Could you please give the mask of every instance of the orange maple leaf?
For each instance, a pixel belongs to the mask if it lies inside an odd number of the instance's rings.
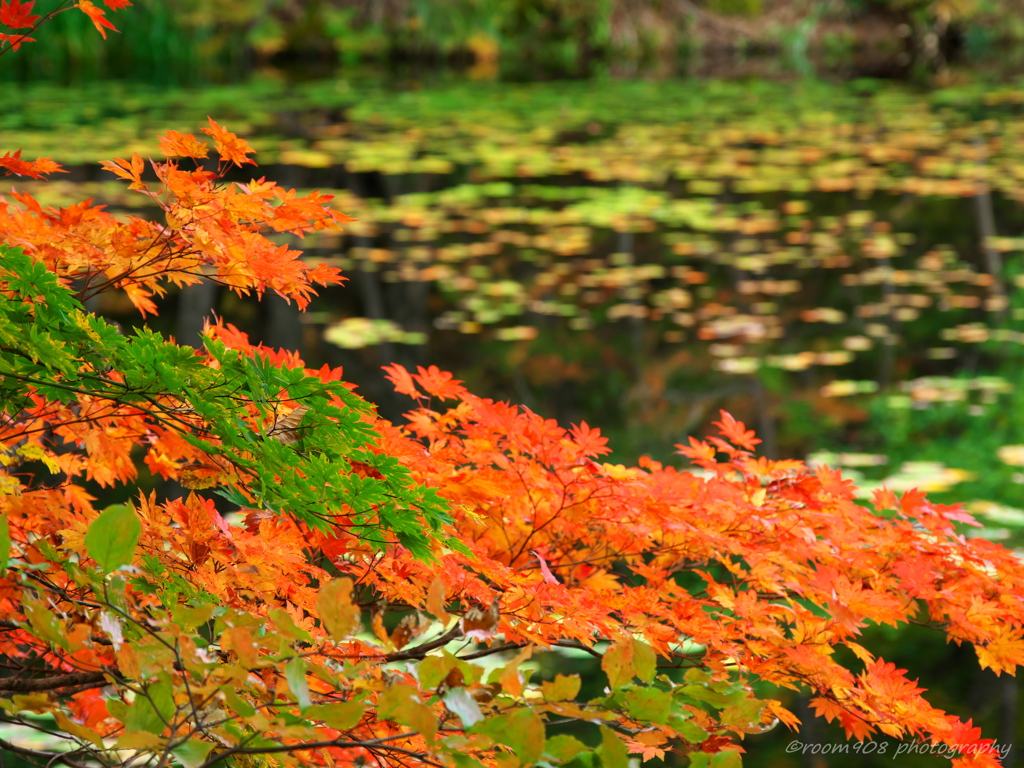
[[[100,166],[120,177],[131,182],[129,189],[135,190],[145,188],[146,185],[141,181],[141,175],[144,169],[144,162],[139,154],[135,153],[130,161],[115,157],[114,161],[102,161]]]
[[[208,146],[203,142],[198,141],[193,134],[183,134],[175,130],[168,130],[164,136],[159,138],[161,150],[166,157],[186,157],[199,159],[208,157]]]
[[[386,373],[386,377],[395,387],[396,392],[400,394],[404,394],[415,399],[419,399],[424,396],[416,387],[414,380],[408,370],[402,365],[396,363],[389,366],[384,366],[383,369]]]
[[[462,382],[453,378],[450,372],[440,370],[437,366],[432,365],[425,369],[420,365],[414,378],[427,393],[441,399],[458,399],[466,394],[466,390],[461,386]]]
[[[610,453],[611,449],[607,446],[608,438],[602,436],[599,429],[591,428],[585,421],[581,421],[578,425],[574,425],[570,430],[573,439],[576,443],[583,451],[583,456],[597,456]]]
[[[757,444],[762,442],[755,434],[754,430],[747,430],[743,422],[739,422],[728,412],[721,410],[721,421],[713,422],[723,436],[733,444],[747,450],[754,450]]]
[[[246,163],[256,165],[255,161],[245,156],[256,151],[245,141],[216,123],[211,117],[207,117],[211,127],[201,129],[215,140],[215,149],[221,156],[223,160],[231,162],[240,167]]]
[[[105,12],[89,0],[80,0],[75,4],[79,9],[89,16],[93,23],[104,39],[106,38],[106,33],[105,28],[118,31],[113,25],[105,16]]]
[[[47,174],[58,172],[65,172],[60,165],[54,162],[49,157],[38,158],[34,161],[20,160],[21,150],[18,150],[12,154],[8,151],[0,160],[0,167],[4,168],[8,174],[27,176],[37,179],[41,179]]]
[[[1024,640],[1019,632],[1000,632],[989,644],[975,646],[980,666],[984,668],[990,668],[998,675],[1005,671],[1014,676],[1017,665],[1024,663]]]
[[[10,45],[13,50],[18,50],[22,43],[31,42],[36,42],[35,38],[28,37],[25,35],[12,35],[0,33],[0,41],[5,41]]]
[[[706,442],[695,439],[697,438],[689,437],[690,446],[685,446],[678,444],[675,446],[678,453],[687,457],[696,464],[706,469],[716,464],[715,456],[717,452],[711,445]]]

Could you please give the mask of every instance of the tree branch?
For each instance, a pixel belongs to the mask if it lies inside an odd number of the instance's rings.
[[[454,626],[448,632],[432,641],[427,642],[404,651],[390,654],[385,657],[386,661],[389,662],[412,659],[422,659],[430,651],[443,646],[461,636],[462,632],[460,625],[457,621]]]
[[[0,694],[47,691],[74,686],[94,686],[98,684],[105,685],[106,681],[104,672],[83,672],[63,674],[54,677],[32,678],[0,678]]]
[[[47,752],[20,747],[3,739],[0,739],[0,750],[16,755],[43,759],[47,759],[47,765],[49,766],[63,763],[71,768],[90,768],[84,764],[71,759],[70,755],[74,753],[66,753]]]

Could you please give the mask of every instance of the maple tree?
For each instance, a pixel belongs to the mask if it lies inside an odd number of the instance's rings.
[[[388,366],[387,376],[413,403],[405,427],[387,423],[344,382],[341,369],[307,369],[295,353],[253,344],[231,324],[209,323],[200,350],[183,347],[144,327],[129,334],[84,309],[84,298],[122,290],[145,316],[168,288],[213,279],[242,294],[272,291],[305,307],[316,286],[340,282],[338,270],[309,266],[273,237],[343,226],[325,194],[299,195],[264,179],[226,184],[225,172],[251,162],[249,145],[210,119],[212,144],[171,130],[160,141],[166,160],[117,159],[104,166],[161,210],[161,221],[111,215],[90,201],[58,209],[16,190],[0,202],[0,650],[9,674],[0,678],[0,721],[49,730],[67,742],[66,753],[0,743],[14,754],[65,765],[392,765],[625,767],[632,753],[644,759],[685,752],[693,764],[736,765],[746,735],[800,722],[780,701],[754,695],[755,682],[812,692],[814,709],[858,740],[882,734],[945,745],[958,766],[996,766],[995,748],[973,725],[930,705],[914,681],[857,641],[867,623],[924,623],[976,648],[980,666],[1011,674],[1024,657],[1024,578],[1011,551],[959,531],[974,521],[959,508],[932,504],[922,494],[877,492],[867,509],[838,471],[755,457],[756,436],[723,411],[719,435],[678,447],[700,475],[643,459],[633,468],[602,462],[607,440],[584,423],[567,430],[527,409],[474,396],[446,371]],[[534,653],[577,651],[598,658],[606,683],[595,696],[572,674],[532,681],[526,667]],[[54,162],[7,153],[0,162],[8,172],[38,178],[61,170]],[[181,484],[185,494],[140,491],[141,472]],[[131,502],[99,507],[97,489],[128,489]],[[838,650],[849,651],[856,664],[839,663]],[[567,722],[591,732],[568,734]]]

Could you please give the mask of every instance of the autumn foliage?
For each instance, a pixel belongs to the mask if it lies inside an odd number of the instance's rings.
[[[32,14],[36,0],[1,0],[0,5],[0,24],[10,31],[0,33],[0,56],[10,50],[18,50],[22,44],[36,42],[35,38],[29,36],[39,26],[59,13],[76,9],[86,14],[98,32],[106,39],[107,30],[118,31],[106,16],[106,11],[89,0],[79,0],[75,3],[61,2],[52,10],[44,14]],[[132,4],[126,0],[103,0],[103,4],[109,11],[116,11]]]
[[[147,316],[168,287],[213,279],[243,294],[272,291],[305,306],[316,287],[342,280],[336,269],[310,266],[274,237],[339,227],[347,220],[319,193],[303,196],[262,179],[226,184],[225,170],[251,163],[248,144],[213,121],[204,130],[214,143],[171,131],[159,141],[165,160],[119,159],[103,165],[160,208],[161,220],[114,217],[90,201],[58,210],[16,190],[0,203],[0,652],[10,673],[0,679],[0,721],[31,724],[50,714],[71,750],[59,755],[0,742],[0,748],[55,763],[226,765],[626,766],[629,759],[688,753],[693,764],[736,765],[747,735],[801,723],[780,701],[755,697],[754,682],[812,692],[814,709],[859,741],[883,735],[947,745],[958,766],[996,766],[993,746],[970,723],[930,706],[916,682],[858,641],[867,624],[923,623],[976,648],[980,666],[1011,674],[1024,657],[1024,576],[1009,550],[961,533],[973,520],[959,509],[930,503],[922,494],[878,492],[866,508],[836,470],[756,457],[754,433],[723,412],[717,436],[678,447],[700,472],[681,471],[644,458],[636,468],[603,463],[607,441],[586,423],[567,429],[526,409],[474,396],[447,372],[389,366],[387,376],[411,402],[406,426],[389,425],[345,384],[341,369],[306,369],[294,353],[254,345],[231,324],[209,323],[201,350],[188,349],[145,329],[128,335],[83,308],[84,298],[120,290]],[[541,652],[589,653],[605,676],[596,695],[572,675],[533,681],[523,664]],[[61,171],[50,159],[26,161],[15,151],[0,159],[7,172],[37,178]],[[96,494],[127,488],[132,501],[100,509]],[[32,3],[3,2],[0,21],[27,17]],[[160,492],[139,492],[142,475],[167,481]]]

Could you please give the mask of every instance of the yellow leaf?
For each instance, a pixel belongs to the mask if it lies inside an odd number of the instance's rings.
[[[37,692],[28,694],[17,694],[12,697],[12,705],[8,711],[29,711],[38,714],[48,714],[51,710],[51,702],[48,694],[44,692]]]
[[[88,337],[94,341],[101,341],[100,335],[92,326],[89,322],[90,315],[80,310],[74,310],[71,314],[70,318],[72,322],[76,327],[85,332]]]
[[[352,603],[352,581],[346,577],[333,580],[321,588],[316,606],[325,627],[329,634],[335,639],[343,639],[357,630],[361,623],[361,609]]]
[[[74,722],[67,717],[60,711],[55,711],[53,715],[58,727],[65,732],[74,735],[91,743],[99,749],[103,749],[103,744],[102,739],[99,734],[84,726]]]
[[[119,670],[121,675],[131,680],[138,680],[141,674],[139,667],[138,660],[133,648],[128,643],[123,643],[115,652]]]
[[[445,591],[443,581],[439,578],[435,578],[431,584],[427,597],[427,611],[441,622],[446,629],[450,623],[452,618],[444,609],[445,603]]]
[[[21,496],[21,485],[18,480],[5,473],[0,473],[0,496]]]
[[[166,746],[166,740],[155,734],[142,731],[133,731],[124,734],[119,737],[116,744],[117,748],[126,749],[143,750],[147,749],[154,750],[163,750]]]
[[[605,570],[599,570],[590,575],[580,583],[580,586],[586,587],[597,592],[612,592],[619,591],[621,588],[615,575]]]
[[[222,650],[235,652],[241,665],[248,669],[257,668],[260,664],[261,660],[248,627],[229,627],[222,634],[220,644]]]
[[[499,680],[503,691],[514,697],[520,697],[523,693],[523,682],[522,677],[519,671],[519,665],[531,657],[533,650],[533,645],[526,647],[521,651],[504,667]]]

